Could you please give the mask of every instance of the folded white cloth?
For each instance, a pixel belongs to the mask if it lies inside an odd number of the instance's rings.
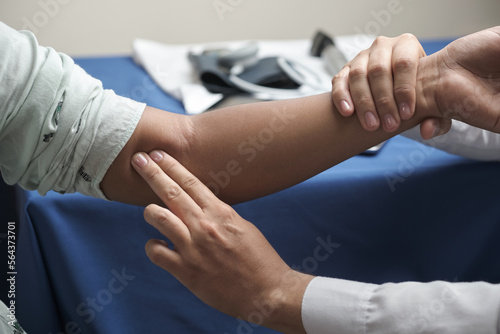
[[[143,67],[153,79],[164,91],[183,102],[187,113],[196,114],[205,111],[223,98],[222,94],[213,94],[207,91],[200,82],[188,59],[188,54],[191,50],[199,52],[206,48],[215,49],[232,49],[249,42],[247,41],[239,41],[190,45],[179,45],[165,44],[143,39],[136,39],[133,44],[133,56],[136,63]],[[325,92],[331,90],[331,76],[327,72],[325,66],[320,58],[309,56],[312,40],[269,40],[267,41],[258,41],[259,57],[280,56],[296,61],[318,74],[323,82]],[[338,48],[345,56],[348,61],[362,50],[368,48],[374,40],[374,36],[352,35],[334,37]]]

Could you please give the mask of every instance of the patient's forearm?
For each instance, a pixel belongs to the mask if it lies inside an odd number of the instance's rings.
[[[329,93],[300,99],[259,103],[231,107],[196,116],[181,116],[150,108],[145,113],[132,137],[108,171],[101,185],[108,198],[124,202],[144,205],[153,202],[160,202],[143,180],[135,172],[130,165],[130,158],[136,152],[161,148],[173,156],[204,182],[223,200],[232,204],[266,195],[298,183],[394,135],[382,131],[366,132],[355,117],[344,118],[335,110]],[[419,112],[411,120],[403,122],[400,131],[411,128],[429,116],[424,112]]]
[[[221,110],[194,118],[195,141],[190,150],[190,156],[200,160],[195,162],[188,157],[181,162],[197,175],[226,201],[234,203],[273,193],[298,183],[338,163],[343,161],[392,136],[382,132],[370,133],[363,129],[357,119],[339,117],[328,93],[302,99],[246,105]],[[410,127],[418,124],[416,119],[405,126]]]

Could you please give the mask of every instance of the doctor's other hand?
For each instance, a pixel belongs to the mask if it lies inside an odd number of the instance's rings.
[[[146,245],[146,253],[153,263],[169,272],[205,303],[227,314],[236,317],[287,333],[305,333],[301,318],[301,305],[303,294],[312,277],[292,270],[280,257],[259,230],[252,224],[241,217],[228,205],[222,202],[201,182],[172,157],[159,149],[149,153],[136,153],[132,159],[132,165],[170,210],[153,204],[145,209],[144,215],[146,220],[166,237],[173,245],[169,246],[165,240],[150,240]]]
[[[367,110],[375,110],[375,104],[379,115],[384,105],[388,105],[394,116],[394,106],[399,100],[397,92],[409,92],[416,91],[415,112],[420,112],[431,117],[421,122],[420,131],[423,138],[428,139],[445,133],[451,128],[451,119],[456,119],[477,127],[500,134],[500,27],[498,26],[460,38],[435,54],[419,58],[417,67],[413,61],[405,61],[403,56],[398,56],[396,45],[404,45],[412,50],[410,58],[414,60],[421,53],[414,53],[419,49],[407,34],[395,40],[379,38],[370,49],[364,51],[343,69],[333,80],[332,96],[335,104],[342,115],[349,116],[356,111],[361,123],[365,129],[374,130],[380,126],[378,117],[372,127],[367,126],[367,119],[373,118],[365,115]],[[390,92],[391,73],[389,75],[389,63],[393,65],[394,75],[394,97],[391,103]],[[401,68],[409,64],[409,69],[400,71],[404,79],[398,80],[398,71],[394,65],[397,58],[401,59]],[[380,84],[375,87],[375,80],[370,78],[370,73],[376,73],[385,71],[385,76],[380,74]],[[353,83],[354,91],[349,80],[353,74],[359,84]],[[397,82],[406,82],[409,89],[402,88]],[[371,56],[371,52],[377,50],[378,58]],[[406,119],[405,112],[401,112],[401,119]],[[351,107],[346,110],[346,103],[341,101],[347,101]],[[391,119],[386,113],[381,118]],[[379,94],[384,86],[385,95]],[[384,70],[379,69],[384,67],[378,63],[386,64]],[[403,37],[411,41],[398,40]],[[400,105],[398,110],[406,109]],[[415,69],[418,69],[415,80]]]
[[[425,98],[417,110],[421,107],[433,113],[437,110],[436,116],[445,120],[454,119],[500,134],[500,25],[461,38],[451,43],[446,47],[433,55],[420,59],[417,82],[424,87],[420,95]],[[423,128],[421,131],[424,138]]]
[[[405,34],[395,38],[378,37],[369,49],[362,51],[339,72],[332,80],[332,99],[337,109],[343,116],[348,117],[355,113],[363,127],[369,131],[377,130],[381,123],[383,129],[388,132],[398,130],[401,120],[411,119],[415,111],[416,99],[416,84],[419,59],[425,56],[425,52],[416,37],[410,34]]]

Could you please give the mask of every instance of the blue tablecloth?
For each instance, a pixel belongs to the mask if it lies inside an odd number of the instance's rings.
[[[235,206],[237,211],[260,228],[279,253],[291,266],[314,274],[377,283],[413,280],[426,282],[431,280],[500,282],[500,242],[500,224],[498,163],[479,163],[429,148],[401,137],[390,140],[380,153],[374,157],[358,156],[330,169],[299,185],[270,196]],[[270,333],[274,331],[257,327],[229,317],[203,304],[169,274],[150,263],[144,252],[144,245],[149,238],[160,238],[159,234],[142,219],[143,208],[89,198],[78,194],[62,195],[50,193],[44,198],[33,192],[19,190],[17,194],[21,217],[18,236],[17,259],[18,266],[16,312],[22,326],[30,333]],[[184,108],[179,102],[160,91],[145,72],[128,57],[78,59],[77,63],[118,93],[166,110],[182,113]],[[429,54],[446,45],[444,41],[423,43]]]

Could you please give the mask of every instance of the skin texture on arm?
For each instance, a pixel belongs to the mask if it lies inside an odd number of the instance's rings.
[[[392,136],[379,131],[366,135],[359,123],[352,118],[348,119],[339,116],[328,94],[293,100],[257,103],[232,107],[192,117],[174,114],[147,107],[133,135],[109,169],[100,186],[109,199],[134,204],[146,205],[152,202],[162,204],[158,198],[145,183],[130,167],[129,163],[131,155],[138,151],[149,152],[156,148],[166,151],[190,170],[218,196],[227,203],[237,203],[270,194],[298,183]],[[415,81],[416,68],[413,64],[405,62],[399,69],[402,79],[395,85],[406,86],[408,79]],[[401,49],[412,43],[414,52],[419,56],[420,45],[416,39],[409,41],[406,35],[393,40],[400,46],[393,53],[393,58],[401,57]],[[407,89],[398,94],[398,102],[411,106],[411,115],[417,100],[416,91]],[[408,128],[423,120],[427,112],[421,110],[418,116],[403,127]],[[391,58],[390,50],[381,47],[380,43],[374,45],[379,55]]]
[[[177,115],[152,108],[147,108],[130,140],[109,169],[101,184],[101,188],[109,199],[128,203],[144,205],[151,203],[161,203],[144,181],[134,172],[129,163],[132,154],[139,151],[148,152],[158,147],[170,154],[202,181],[217,195],[226,202],[235,203],[248,200],[269,194],[296,184],[394,135],[378,130],[367,134],[356,118],[344,118],[337,112],[330,95],[330,93],[293,100],[257,103],[227,108],[196,116]],[[411,128],[429,116],[422,112],[416,117],[403,123],[399,131]]]

